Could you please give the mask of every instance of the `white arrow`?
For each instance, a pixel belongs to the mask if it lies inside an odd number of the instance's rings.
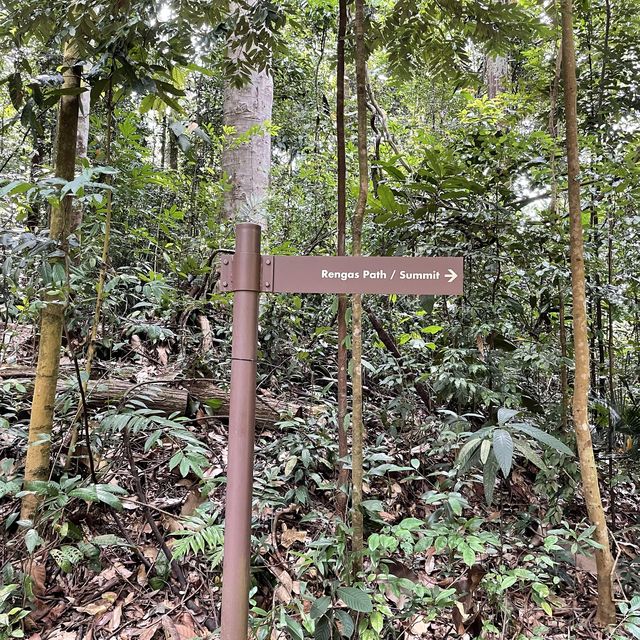
[[[447,274],[445,274],[445,277],[448,281],[450,283],[457,279],[458,275],[456,272],[451,269],[449,269]]]

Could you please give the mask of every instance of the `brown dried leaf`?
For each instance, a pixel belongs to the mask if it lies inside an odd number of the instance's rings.
[[[142,563],[138,568],[136,578],[136,582],[141,586],[145,586],[148,581],[147,574],[145,566]]]
[[[40,563],[34,560],[25,564],[24,570],[31,578],[33,582],[33,592],[36,597],[44,594],[46,590],[45,586],[46,580],[46,567],[44,563]]]
[[[307,535],[306,531],[299,531],[293,528],[284,530],[281,535],[281,546],[287,549],[297,542],[305,542]]]
[[[152,640],[159,626],[157,622],[143,630],[140,635],[138,640]]]
[[[409,630],[411,635],[419,637],[425,635],[429,634],[429,636],[432,636],[430,623],[427,621],[423,615],[416,615],[413,619]]]

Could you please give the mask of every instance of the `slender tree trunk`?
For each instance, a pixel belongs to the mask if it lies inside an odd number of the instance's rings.
[[[363,490],[363,454],[364,432],[362,379],[362,294],[354,294],[352,301],[352,477],[353,483],[352,506],[352,527],[353,531],[352,548],[355,554],[355,568],[361,567],[361,553],[364,541],[362,504]],[[366,57],[364,0],[355,0],[356,76],[358,143],[359,192],[352,224],[352,252],[355,257],[362,254],[362,232],[368,192],[367,115],[366,88]]]
[[[166,162],[167,148],[167,118],[165,114],[162,119],[161,126],[161,138],[160,145],[161,149],[160,164],[161,169],[165,169]]]
[[[176,137],[172,130],[167,131],[168,141],[168,165],[170,170],[177,171],[178,169],[178,147]]]
[[[569,400],[568,375],[567,360],[568,356],[565,307],[564,292],[561,285],[558,292],[559,299],[559,336],[562,362],[560,368],[561,413],[561,426],[564,433],[568,426]]]
[[[346,167],[345,116],[345,44],[347,20],[347,0],[339,0],[339,15],[337,45],[337,78],[336,111],[337,161],[337,214],[338,218],[337,241],[337,255],[346,255]],[[337,384],[338,453],[341,460],[348,455],[347,427],[348,399],[347,390],[348,354],[346,345],[347,331],[346,313],[348,300],[346,295],[342,294],[338,296],[337,324],[338,322]],[[346,487],[349,475],[348,469],[340,462],[338,467],[336,507],[339,514],[346,517],[347,498]]]
[[[590,520],[595,527],[595,538],[601,547],[596,553],[598,581],[598,600],[596,621],[601,627],[615,622],[616,616],[612,584],[613,562],[610,549],[609,534],[601,499],[597,469],[594,455],[588,417],[589,369],[589,347],[586,305],[584,251],[581,212],[579,172],[579,155],[577,121],[577,85],[572,13],[572,0],[562,0],[563,73],[566,122],[566,140],[568,171],[568,189],[570,224],[570,246],[573,306],[575,372],[573,403],[573,416],[585,502]]]
[[[614,220],[612,211],[608,211],[608,249],[607,253],[609,298],[607,311],[608,327],[608,389],[610,408],[609,413],[609,431],[608,444],[609,466],[609,504],[611,528],[614,533],[617,529],[616,520],[616,494],[613,482],[614,470],[613,450],[614,450],[616,426],[614,419],[612,408],[616,406],[615,389],[615,363],[614,340],[614,310],[611,292],[614,285],[613,242]]]
[[[560,414],[561,425],[563,432],[567,430],[568,424],[569,402],[568,371],[567,361],[568,355],[566,320],[565,297],[563,283],[559,281],[558,286],[559,314],[559,338],[561,354],[560,375],[560,391],[561,395]],[[549,132],[556,144],[558,136],[557,117],[557,108],[559,88],[562,66],[562,44],[560,43],[557,50],[554,76],[550,88]],[[562,227],[562,220],[558,218],[557,212],[558,206],[558,186],[555,143],[554,145],[550,161],[552,178],[551,195],[549,210],[552,217],[552,223]]]
[[[86,91],[80,95],[78,118],[76,146],[76,159],[86,160],[88,157],[88,144],[90,128],[90,92],[88,86]],[[81,226],[83,218],[83,209],[81,204],[77,200],[73,204],[70,225],[70,232],[73,233]]]
[[[30,422],[25,466],[24,487],[28,490],[32,481],[47,481],[49,474],[51,439],[56,389],[67,295],[66,291],[67,281],[50,283],[44,297],[44,306],[41,314],[40,339],[34,393]],[[56,161],[56,177],[69,181],[73,179],[75,170],[77,123],[80,100],[78,94],[61,96],[59,110]],[[72,208],[72,198],[67,194],[58,205],[51,207],[50,237],[58,246],[60,255],[50,258],[53,273],[60,272],[60,266],[65,270]],[[69,42],[64,49],[64,88],[73,90],[80,86],[81,68],[78,64],[77,48]],[[21,519],[33,520],[39,499],[31,493],[23,496]]]
[[[223,113],[224,126],[232,128],[231,144],[227,145],[222,155],[222,169],[229,181],[230,189],[225,195],[223,210],[226,218],[257,223],[266,228],[267,220],[264,204],[269,183],[271,155],[271,134],[266,128],[271,121],[273,100],[273,78],[269,72],[252,70],[248,80],[240,88],[231,82],[227,82],[224,90]],[[234,46],[233,41],[229,46],[229,56],[233,62],[240,59],[246,54],[241,47]],[[250,130],[254,131],[248,141],[236,144],[234,140],[246,134]],[[258,0],[248,0],[248,4],[253,6]]]
[[[87,379],[83,384],[83,390],[86,395],[88,382],[91,373],[96,351],[96,343],[105,295],[104,290],[109,262],[109,257],[111,234],[112,210],[112,190],[106,190],[105,224],[100,269],[96,286],[96,300],[93,317],[87,340],[88,345],[86,354],[85,369]],[[111,155],[113,124],[113,95],[111,79],[107,91],[107,111],[105,139],[105,162],[108,166],[111,162]],[[79,405],[72,425],[68,455],[65,469],[69,468],[77,444],[79,423],[84,409],[83,405]],[[111,176],[107,174],[106,181],[107,186],[111,185]]]

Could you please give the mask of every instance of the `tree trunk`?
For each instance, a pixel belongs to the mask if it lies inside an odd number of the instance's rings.
[[[79,96],[79,105],[76,146],[76,159],[82,159],[86,160],[88,157],[88,145],[90,126],[90,91],[88,86],[86,91]],[[76,201],[73,204],[70,225],[70,232],[74,232],[81,226],[83,217],[83,209],[81,204]]]
[[[509,70],[507,58],[503,56],[487,56],[485,62],[485,81],[487,90],[487,94],[490,99],[494,99],[504,90]]]
[[[564,97],[566,120],[566,141],[568,172],[568,191],[570,222],[570,247],[573,306],[575,371],[573,402],[573,416],[585,501],[590,521],[595,527],[595,538],[601,547],[596,553],[598,581],[598,599],[596,621],[598,625],[605,626],[616,621],[616,613],[612,591],[613,560],[611,555],[608,530],[601,500],[597,469],[594,455],[588,419],[589,368],[589,347],[586,303],[584,254],[579,175],[579,156],[577,122],[577,85],[572,13],[572,0],[562,0],[562,20]]]
[[[171,131],[170,126],[167,132],[168,144],[168,165],[170,170],[178,171],[178,147],[176,137],[172,130]]]
[[[122,400],[143,402],[147,408],[160,411],[167,415],[177,412],[185,416],[193,402],[202,403],[213,401],[216,406],[214,411],[215,417],[222,418],[229,417],[229,393],[217,386],[211,379],[179,379],[155,380],[147,384],[136,384],[129,381],[115,378],[88,381],[86,389],[86,400],[89,407],[101,408],[120,404]],[[307,415],[313,408],[302,404],[286,402],[265,396],[258,396],[256,407],[256,423],[272,424],[278,421],[282,415],[299,416]],[[0,380],[17,380],[22,382],[29,392],[34,392],[30,379],[35,377],[36,372],[31,368],[19,366],[0,367]],[[56,394],[62,394],[69,389],[68,382],[61,381],[56,386]]]
[[[346,255],[346,173],[345,108],[345,44],[347,20],[347,0],[339,0],[339,17],[337,43],[337,76],[336,107],[337,167],[337,255]],[[346,341],[348,331],[346,316],[348,300],[346,294],[339,294],[338,299],[337,318],[338,340],[337,363],[337,405],[338,453],[341,460],[348,456],[348,426],[346,422],[348,411],[347,378],[348,371],[348,355]],[[338,467],[336,506],[338,513],[346,517],[347,495],[346,488],[349,477],[349,471],[341,461]]]
[[[353,483],[352,506],[352,549],[355,555],[354,565],[357,569],[362,566],[361,554],[364,542],[362,503],[363,493],[363,454],[364,432],[362,378],[362,294],[354,294],[352,301],[352,477]],[[366,88],[366,54],[364,11],[364,0],[355,0],[356,74],[358,141],[359,192],[352,224],[352,254],[358,257],[362,252],[362,232],[368,193],[367,113]]]
[[[67,277],[63,282],[51,283],[44,295],[44,305],[41,316],[40,337],[34,395],[29,429],[28,444],[25,465],[24,487],[28,490],[31,482],[47,480],[49,475],[51,438],[55,397],[67,295]],[[59,110],[55,177],[71,182],[75,174],[76,140],[80,96],[71,94],[61,96]],[[65,267],[73,199],[67,194],[58,205],[51,207],[50,237],[58,246],[60,255],[50,258],[53,273]],[[81,67],[77,65],[78,57],[76,47],[69,42],[64,49],[64,88],[72,90],[80,86]],[[38,504],[37,496],[28,493],[22,500],[21,519],[32,520]]]
[[[271,136],[267,128],[271,122],[273,99],[273,78],[269,72],[252,70],[247,81],[240,88],[230,81],[225,84],[223,106],[223,122],[225,127],[230,127],[233,131],[231,138],[222,154],[222,169],[229,182],[230,189],[225,195],[223,208],[224,216],[228,219],[257,223],[266,229],[267,221],[264,203],[269,183],[271,156]],[[232,61],[240,60],[245,54],[241,46],[234,46],[233,41],[229,47],[229,56]],[[251,129],[250,139],[239,144],[235,141],[246,134]],[[253,6],[258,0],[248,0],[248,4]]]
[[[484,76],[488,99],[494,99],[505,90],[509,73],[509,65],[507,57],[499,55],[497,56],[491,56],[487,55],[485,58],[485,71]],[[511,0],[501,0],[505,4]]]

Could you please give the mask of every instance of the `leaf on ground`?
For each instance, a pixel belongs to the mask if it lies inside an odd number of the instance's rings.
[[[300,531],[293,528],[284,530],[281,535],[281,546],[287,549],[297,542],[305,542],[307,534],[306,531]]]

